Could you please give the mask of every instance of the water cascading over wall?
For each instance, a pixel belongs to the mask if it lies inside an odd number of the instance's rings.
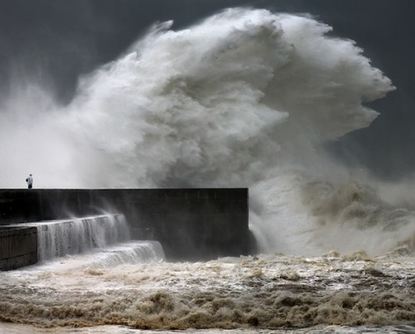
[[[250,232],[248,226],[248,189],[112,189],[94,190],[56,189],[16,190],[0,190],[0,238],[5,229],[4,224],[19,226],[19,230],[12,239],[8,233],[10,247],[5,251],[0,250],[0,268],[14,268],[37,262],[37,252],[41,260],[45,260],[66,254],[75,254],[96,247],[102,248],[117,242],[128,240],[126,224],[131,232],[131,238],[137,240],[154,240],[160,242],[164,249],[167,259],[180,260],[195,260],[215,258],[221,256],[237,256],[250,253]],[[19,243],[30,243],[30,258],[27,250],[22,250],[27,259],[23,263],[15,261],[19,255],[12,251],[18,248],[13,240],[21,239],[23,230],[39,232],[39,252],[36,237]],[[133,246],[132,252],[144,254],[143,244]],[[108,216],[102,217],[103,209],[114,214],[113,220],[109,220]],[[91,216],[95,217],[92,221],[80,218],[74,220],[73,215],[81,217]],[[1,258],[6,258],[11,264],[1,267]],[[61,221],[45,221],[58,219]]]
[[[390,198],[390,192],[371,197],[371,188],[376,189],[379,183],[358,170],[351,169],[327,155],[327,144],[350,132],[369,126],[378,115],[369,103],[383,97],[395,88],[390,81],[365,55],[353,40],[334,37],[333,28],[308,15],[293,15],[258,9],[230,8],[183,29],[176,29],[172,21],[157,24],[116,59],[81,77],[73,100],[63,105],[56,102],[51,94],[36,81],[17,85],[3,103],[0,124],[0,156],[9,157],[2,166],[0,185],[11,187],[21,186],[30,161],[31,171],[36,171],[34,184],[49,187],[233,187],[242,185],[250,187],[251,203],[250,221],[262,252],[305,255],[325,253],[333,249],[343,252],[363,250],[372,255],[383,254],[407,242],[408,235],[414,235],[414,213],[405,198],[389,205],[381,197]],[[341,193],[357,193],[364,201],[349,199]]]
[[[14,269],[19,267],[49,260],[67,255],[71,255],[83,253],[96,249],[104,248],[117,243],[128,241],[130,238],[129,229],[124,217],[121,215],[103,215],[101,216],[78,218],[64,220],[30,223],[25,223],[17,225],[8,225],[0,230],[1,247],[0,250],[0,270]]]
[[[124,217],[121,215],[102,215],[102,216],[79,218],[61,221],[41,222],[24,225],[29,226],[33,226],[37,228],[38,242],[38,259],[42,261],[70,254],[77,254],[86,252],[95,248],[103,248],[117,243],[124,242],[130,239],[129,229]]]
[[[26,265],[34,264],[38,262],[45,262],[69,255],[80,255],[83,259],[84,266],[90,267],[105,267],[123,264],[134,264],[152,261],[162,261],[165,257],[161,244],[155,241],[130,241],[129,227],[123,215],[101,215],[101,216],[78,218],[63,220],[22,224],[18,226],[11,225],[0,230],[0,236],[10,250],[7,254],[10,258],[0,261],[0,270],[14,269]],[[17,243],[21,243],[25,254],[15,254],[22,250]],[[4,230],[9,233],[3,235]],[[4,250],[4,245],[0,250]]]

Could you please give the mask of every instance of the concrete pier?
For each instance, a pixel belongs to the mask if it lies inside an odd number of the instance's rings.
[[[214,258],[220,256],[237,256],[249,253],[251,236],[248,227],[248,188],[235,188],[233,189],[99,189],[95,190],[83,189],[38,189],[34,190],[18,189],[0,189],[0,225],[13,224],[80,217],[110,213],[122,213],[126,218],[132,231],[134,239],[149,239],[158,240],[163,246],[168,260],[197,260]]]
[[[4,227],[0,229],[0,270],[10,270],[29,265],[34,264],[38,261],[37,250],[37,229],[34,227]]]

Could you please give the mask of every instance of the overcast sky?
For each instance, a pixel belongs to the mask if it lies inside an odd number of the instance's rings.
[[[173,28],[183,27],[223,8],[238,6],[248,6],[258,8],[267,8],[277,12],[310,13],[320,20],[333,26],[335,35],[355,40],[376,67],[382,69],[398,89],[385,99],[374,103],[374,108],[382,114],[370,128],[354,132],[342,139],[331,148],[349,163],[362,163],[378,175],[387,178],[398,178],[412,173],[415,167],[415,130],[414,97],[415,79],[415,37],[415,0],[266,0],[248,1],[226,0],[16,0],[0,0],[0,99],[5,98],[18,80],[36,81],[49,88],[62,103],[68,103],[73,96],[79,76],[117,57],[154,22],[172,19],[176,22]]]

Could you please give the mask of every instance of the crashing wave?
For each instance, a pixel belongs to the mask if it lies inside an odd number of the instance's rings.
[[[383,97],[394,88],[388,78],[372,65],[353,41],[331,37],[331,27],[306,16],[277,14],[264,10],[234,8],[223,11],[185,29],[173,30],[171,21],[154,27],[118,59],[98,69],[81,80],[76,96],[68,106],[58,106],[49,99],[29,89],[10,98],[1,117],[0,141],[11,143],[0,148],[0,154],[7,157],[12,150],[14,155],[1,177],[2,185],[17,184],[16,175],[24,175],[28,159],[34,160],[33,167],[43,173],[44,186],[98,187],[221,186],[249,186],[251,190],[251,226],[260,241],[262,250],[292,253],[321,253],[338,244],[338,234],[346,224],[353,231],[341,235],[352,239],[349,246],[372,251],[380,238],[373,238],[373,229],[362,230],[360,224],[374,224],[378,214],[390,213],[384,224],[398,226],[404,214],[392,209],[376,210],[359,222],[360,209],[347,203],[332,216],[326,211],[318,218],[316,212],[334,203],[339,194],[322,186],[314,186],[315,198],[327,204],[303,200],[310,191],[310,182],[332,183],[331,188],[345,182],[344,169],[329,161],[322,152],[323,144],[354,130],[368,126],[378,114],[364,103]],[[332,233],[313,233],[322,230],[320,222],[329,220],[328,227],[335,223],[341,227]],[[353,238],[357,230],[365,237]],[[382,245],[376,252],[384,250],[390,246]],[[408,222],[398,235],[407,230]],[[29,126],[30,142],[26,141]],[[343,223],[353,219],[353,225]],[[372,210],[368,204],[364,210]]]

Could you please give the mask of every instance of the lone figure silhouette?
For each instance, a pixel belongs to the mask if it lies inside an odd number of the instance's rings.
[[[32,173],[31,175],[30,173],[28,178],[26,178],[26,182],[28,186],[28,189],[32,189],[33,185],[33,180]]]

